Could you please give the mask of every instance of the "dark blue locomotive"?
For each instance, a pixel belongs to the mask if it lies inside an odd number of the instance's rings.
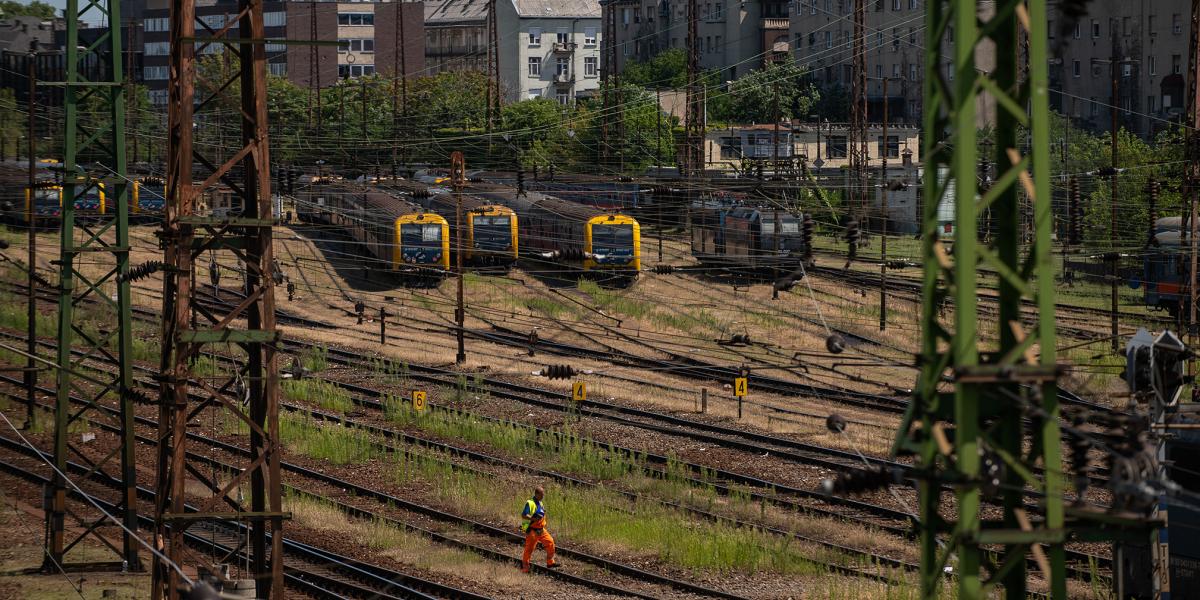
[[[1151,308],[1168,311],[1173,317],[1178,315],[1188,302],[1188,291],[1187,287],[1190,259],[1189,253],[1183,252],[1182,217],[1168,217],[1159,219],[1155,223],[1155,230],[1152,244],[1145,252],[1141,277],[1131,282],[1134,287],[1143,286],[1144,303]]]
[[[775,269],[795,270],[801,266],[804,250],[804,236],[801,217],[783,209],[733,206],[729,207],[701,207],[692,209],[691,246],[692,254],[701,264],[749,273]]]

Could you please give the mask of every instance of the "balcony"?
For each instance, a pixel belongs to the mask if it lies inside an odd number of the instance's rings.
[[[554,75],[553,80],[555,84],[569,85],[574,83],[574,76],[569,73],[559,73]]]
[[[784,19],[776,18],[763,18],[760,22],[762,30],[788,30],[790,25],[789,19],[783,18]]]
[[[577,47],[577,43],[573,42],[555,42],[552,47],[552,51],[556,53],[571,53],[575,51]]]

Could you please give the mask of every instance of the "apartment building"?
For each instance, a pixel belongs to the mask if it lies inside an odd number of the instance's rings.
[[[1050,21],[1050,44],[1051,108],[1071,118],[1075,125],[1094,130],[1111,130],[1111,106],[1119,106],[1119,125],[1146,137],[1182,116],[1186,102],[1185,95],[1190,13],[1190,2],[1183,0],[1136,1],[1094,0],[1088,6],[1089,14],[1072,26],[1064,28],[1062,22]],[[1113,72],[1114,56],[1118,86],[1117,99],[1113,99]],[[1057,2],[1050,2],[1049,13],[1057,16]]]
[[[771,124],[732,126],[720,129],[711,129],[706,132],[705,161],[707,170],[733,170],[746,160],[773,160],[777,151],[780,161],[802,156],[814,172],[834,172],[848,169],[850,164],[849,153],[849,123],[784,123],[779,126],[779,148],[774,148],[772,141],[775,135],[775,126]],[[868,167],[881,167],[884,151],[894,167],[902,160],[917,163],[921,161],[919,128],[912,126],[890,126],[886,142],[883,138],[882,126],[877,124],[868,127]]]
[[[425,3],[424,19],[425,25],[425,61],[429,75],[447,71],[472,71],[487,72],[487,13],[488,3],[484,0],[430,0]]]
[[[772,61],[785,59],[790,54],[788,2],[776,0],[753,2],[738,2],[731,0],[698,0],[697,9],[701,19],[696,23],[701,68],[721,70],[726,80],[733,80]],[[672,48],[687,48],[687,1],[680,0],[600,0],[607,19],[615,19],[616,68],[618,73],[629,60],[645,61],[664,50]]]
[[[308,87],[310,82],[326,87],[341,79],[379,74],[389,77],[400,71],[399,31],[403,31],[405,72],[411,77],[422,73],[424,66],[423,5],[419,2],[291,2],[267,0],[264,4],[265,38],[280,40],[312,40],[314,19],[317,40],[343,42],[337,46],[321,46],[275,43],[265,44],[269,74],[284,77],[302,87]],[[166,105],[169,56],[169,3],[164,0],[151,0],[142,15],[143,80],[149,89],[152,104]],[[197,1],[196,12],[198,20],[216,31],[237,14],[237,0]],[[197,47],[200,55],[221,55],[225,49],[220,43]],[[206,37],[207,32],[198,22],[197,37]]]
[[[601,16],[600,5],[591,0],[497,0],[497,23],[501,86],[507,101],[511,102],[540,97],[554,99],[564,104],[595,94],[599,88]]]
[[[866,36],[867,101],[870,121],[882,120],[884,78],[888,80],[888,101],[889,119],[898,123],[919,124],[922,115],[925,47],[925,2],[921,0],[858,0],[866,2],[865,22]],[[854,0],[796,0],[792,5],[790,20],[791,48],[796,61],[811,72],[814,83],[821,89],[840,88],[848,93],[853,89]],[[976,66],[984,71],[994,68],[996,61],[994,48],[982,47],[976,50]],[[954,77],[951,61],[954,30],[947,30],[943,65],[939,65],[950,81]],[[977,108],[977,122],[983,126],[994,121],[994,103],[982,98]],[[986,18],[994,9],[994,3],[979,3],[980,18]]]

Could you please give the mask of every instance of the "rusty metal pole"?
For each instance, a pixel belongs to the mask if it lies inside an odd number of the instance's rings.
[[[1111,176],[1110,209],[1111,215],[1109,264],[1111,299],[1110,319],[1111,323],[1111,348],[1114,352],[1119,350],[1118,285],[1118,263],[1117,238],[1118,218],[1117,211],[1118,177],[1117,170],[1118,166],[1119,118],[1118,114],[1119,94],[1119,79],[1117,45],[1116,37],[1114,33],[1111,61],[1110,65],[1112,93],[1111,110],[1111,163],[1113,171]]]
[[[880,331],[886,330],[887,324],[887,237],[890,218],[888,202],[888,161],[890,150],[888,112],[888,78],[882,79],[883,111],[882,131],[883,143],[881,154],[882,184],[880,189],[881,197],[881,212],[880,227],[881,250],[879,299],[880,314],[879,327]]]
[[[26,206],[26,219],[28,239],[27,258],[28,269],[27,286],[27,358],[24,382],[26,389],[26,421],[24,426],[27,430],[34,428],[36,423],[36,389],[38,381],[37,365],[33,357],[37,355],[37,334],[36,261],[37,249],[36,220],[36,183],[37,171],[36,150],[36,72],[37,39],[30,41],[27,69],[28,87],[28,188]]]
[[[456,364],[464,364],[466,360],[464,332],[465,324],[464,280],[462,260],[462,195],[465,182],[465,162],[461,152],[456,151],[451,154],[451,174],[456,200],[456,209],[454,239],[455,267],[457,279],[457,305],[455,314],[457,347]]]

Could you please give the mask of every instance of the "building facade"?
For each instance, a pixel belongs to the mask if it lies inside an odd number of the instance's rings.
[[[706,170],[723,171],[736,170],[746,160],[773,161],[777,151],[779,160],[803,158],[814,172],[829,172],[849,169],[849,123],[781,123],[779,130],[779,146],[776,150],[771,143],[776,133],[774,124],[763,124],[711,129],[706,132],[705,155]],[[919,128],[912,126],[890,126],[885,144],[881,125],[875,124],[868,127],[868,167],[880,167],[885,150],[892,167],[904,160],[917,164],[921,161]]]
[[[265,38],[279,40],[313,40],[313,24],[315,19],[317,40],[342,42],[339,46],[272,43],[265,44],[269,74],[284,77],[303,88],[312,85],[327,87],[341,79],[379,74],[388,77],[404,71],[411,77],[421,75],[424,68],[423,4],[419,2],[288,2],[267,0],[264,4]],[[162,0],[148,3],[142,19],[143,79],[150,91],[151,102],[157,105],[166,105],[169,56],[169,9]],[[197,2],[197,38],[209,35],[199,22],[215,30],[225,26],[227,20],[237,14],[237,2],[233,0]],[[219,43],[196,47],[199,56],[223,54],[224,46]],[[403,69],[396,68],[401,62],[400,43],[403,43]]]
[[[497,22],[501,90],[508,102],[537,98],[550,98],[564,104],[595,94],[599,88],[600,72],[600,8],[597,2],[586,0],[497,0]]]
[[[482,1],[444,0],[430,0],[425,3],[424,19],[425,27],[425,58],[427,71],[431,74],[449,71],[470,71],[487,72],[487,2]]]
[[[1095,0],[1088,5],[1088,14],[1077,23],[1065,27],[1063,22],[1050,21],[1051,75],[1051,108],[1070,118],[1078,126],[1094,130],[1111,130],[1112,106],[1119,107],[1119,125],[1146,137],[1182,116],[1186,103],[1185,94],[1190,28],[1190,2],[1183,0],[1137,1]],[[1117,99],[1113,100],[1114,56],[1116,65]],[[1057,16],[1057,2],[1050,2],[1049,13]]]
[[[889,119],[899,123],[920,124],[922,114],[925,49],[925,2],[921,0],[857,0],[866,2],[865,23],[868,115],[871,121],[881,120],[884,102],[883,83],[887,78]],[[854,14],[855,0],[798,0],[793,3],[790,18],[791,49],[798,64],[808,69],[815,84],[826,93],[839,89],[849,97],[853,89]],[[988,71],[995,65],[995,52],[984,48],[976,51],[976,67]],[[947,58],[941,67],[950,81],[954,75],[949,58],[954,40],[952,27],[946,34],[943,46]],[[994,121],[994,111],[989,103],[982,102],[977,108],[980,125]],[[980,3],[981,18],[995,8],[989,3]]]
[[[790,47],[788,2],[776,0],[753,2],[737,2],[730,0],[698,0],[699,19],[697,27],[701,68],[720,70],[725,80],[731,81],[774,60],[783,60],[789,55]],[[606,19],[612,19],[615,26],[616,68],[618,73],[630,60],[645,61],[662,51],[673,48],[687,49],[687,1],[678,0],[601,0]]]

